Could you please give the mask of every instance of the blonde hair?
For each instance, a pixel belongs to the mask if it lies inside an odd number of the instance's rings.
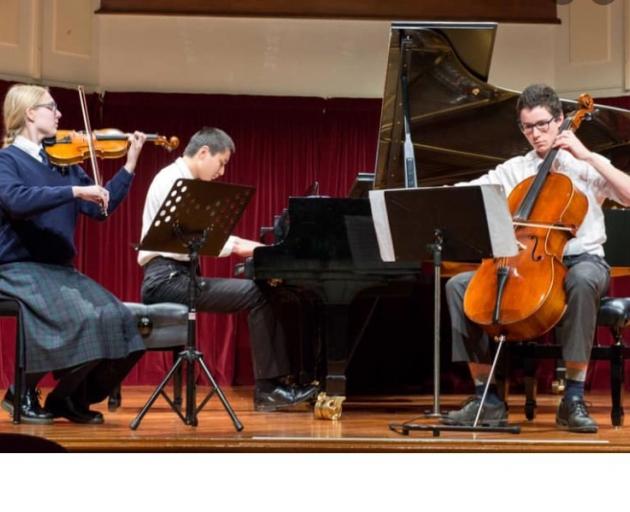
[[[49,90],[45,87],[35,85],[19,84],[14,84],[8,91],[5,97],[3,107],[3,113],[5,134],[4,135],[3,147],[10,145],[26,126],[26,110],[33,107],[40,102],[42,98]]]

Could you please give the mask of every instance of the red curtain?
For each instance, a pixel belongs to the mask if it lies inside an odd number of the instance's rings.
[[[222,181],[255,186],[256,193],[235,231],[240,236],[257,239],[260,226],[270,225],[273,215],[282,212],[290,195],[300,195],[315,180],[319,181],[321,195],[345,196],[357,172],[373,170],[375,158],[381,101],[377,99],[340,99],[141,93],[88,94],[93,128],[110,127],[128,131],[138,130],[178,136],[184,146],[194,132],[204,125],[221,127],[234,138],[237,150]],[[170,154],[158,147],[147,144],[141,155],[131,192],[116,212],[104,223],[82,219],[77,234],[77,267],[125,301],[138,301],[141,275],[133,245],[139,241],[142,209],[149,184],[157,172],[181,154],[183,147]],[[244,384],[253,382],[245,314],[231,315],[200,314],[198,325],[198,343],[211,369],[221,384]],[[150,353],[143,358],[127,379],[128,384],[156,384],[170,365],[170,354]],[[12,380],[14,327],[9,320],[0,322],[0,387],[6,387]],[[62,113],[61,128],[81,129],[82,123],[76,93],[71,90],[52,88],[51,92],[59,104]],[[205,275],[230,276],[237,258],[204,259],[201,266]],[[608,369],[606,363],[598,363],[591,372],[591,379],[597,387],[607,388]],[[103,161],[101,170],[107,180],[125,160]],[[620,280],[614,286],[615,295],[628,295],[630,291],[628,280]],[[2,98],[10,83],[0,81],[0,94]],[[618,104],[628,106],[626,98],[620,98]],[[545,372],[545,383],[551,379],[551,372]]]

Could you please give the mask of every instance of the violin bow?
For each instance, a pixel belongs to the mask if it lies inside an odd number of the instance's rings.
[[[93,134],[90,123],[84,87],[81,85],[77,86],[84,124],[92,168],[95,185],[102,186],[102,180],[98,165],[98,163],[95,152],[93,138]],[[104,215],[107,215],[107,211],[103,208]]]

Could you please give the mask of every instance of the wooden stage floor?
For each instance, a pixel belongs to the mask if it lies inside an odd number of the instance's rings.
[[[630,452],[630,427],[614,428],[610,425],[608,394],[589,395],[592,413],[600,426],[598,434],[573,434],[556,429],[554,422],[555,409],[560,397],[553,395],[540,395],[537,416],[531,423],[524,418],[522,395],[511,396],[510,421],[521,425],[521,434],[487,433],[478,434],[445,432],[435,439],[429,432],[412,432],[407,437],[388,430],[388,424],[408,421],[418,416],[432,405],[431,396],[398,396],[354,398],[344,404],[343,416],[340,421],[317,420],[308,407],[288,412],[260,413],[252,411],[252,388],[228,388],[224,390],[244,427],[242,432],[236,432],[218,397],[214,396],[199,415],[199,424],[196,428],[184,425],[160,396],[135,432],[128,427],[152,391],[152,387],[124,387],[122,408],[109,414],[104,403],[96,407],[105,414],[105,424],[90,426],[75,425],[63,420],[56,420],[53,425],[12,425],[8,413],[0,411],[0,433],[21,433],[45,437],[58,442],[71,452]],[[463,396],[444,396],[441,401],[446,408],[455,406],[463,400]],[[198,400],[205,396],[206,388],[199,388]],[[432,422],[423,418],[416,421],[427,424]],[[630,407],[630,400],[626,399],[625,408]]]

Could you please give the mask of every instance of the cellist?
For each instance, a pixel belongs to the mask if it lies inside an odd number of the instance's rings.
[[[585,194],[588,200],[588,209],[584,220],[576,234],[565,246],[563,262],[568,271],[564,283],[567,299],[567,310],[555,329],[556,340],[561,344],[567,378],[565,392],[556,413],[556,426],[573,432],[592,433],[597,432],[597,425],[590,415],[584,401],[584,385],[595,332],[599,302],[609,286],[610,268],[604,258],[603,244],[606,238],[602,204],[607,197],[626,206],[630,206],[630,176],[613,166],[608,159],[587,149],[571,130],[559,130],[564,118],[559,98],[552,88],[541,83],[527,86],[517,101],[516,110],[518,126],[532,148],[527,154],[511,158],[477,179],[456,185],[501,184],[507,196],[522,181],[536,174],[541,162],[552,148],[559,148],[552,170],[570,177],[576,188]],[[446,295],[452,326],[452,343],[453,361],[466,361],[475,387],[475,394],[458,410],[449,412],[443,422],[456,425],[472,425],[479,409],[481,397],[491,369],[490,341],[479,325],[473,323],[465,316],[463,306],[464,294],[474,272],[464,272],[453,277],[446,283]],[[507,422],[507,407],[498,395],[496,386],[492,382],[479,421],[484,424],[503,425]]]
[[[136,164],[146,136],[138,131],[132,136],[125,164],[104,187],[95,184],[77,164],[61,170],[50,165],[41,140],[55,135],[61,112],[47,88],[34,85],[17,84],[11,87],[5,96],[3,108],[5,137],[4,147],[0,152],[0,294],[20,300],[26,353],[26,380],[21,409],[22,421],[29,423],[51,423],[56,416],[77,423],[97,424],[103,422],[103,414],[90,408],[90,404],[103,400],[124,377],[143,353],[144,345],[130,313],[118,299],[73,266],[75,224],[80,213],[102,221],[124,199],[131,185]],[[52,371],[58,383],[47,397],[45,407],[40,404],[37,383],[47,373]],[[2,407],[13,413],[13,389],[9,388],[2,402]]]

